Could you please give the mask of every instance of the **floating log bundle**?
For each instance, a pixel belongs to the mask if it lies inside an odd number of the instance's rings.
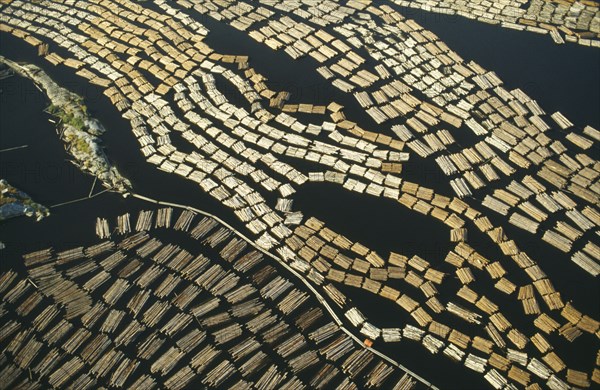
[[[131,232],[130,217],[130,213],[125,214],[117,217],[117,230],[119,234],[123,235],[127,234]]]
[[[473,62],[466,62],[430,32],[402,16],[393,6],[357,1],[344,3],[232,4],[225,2],[159,2],[152,8],[122,0],[109,4],[12,3],[4,6],[1,29],[34,46],[50,63],[69,68],[98,87],[130,123],[145,158],[160,170],[183,177],[230,209],[252,235],[248,242],[209,216],[197,221],[190,209],[178,214],[172,206],[139,212],[134,233],[114,244],[32,254],[23,260],[31,277],[6,297],[9,304],[24,299],[20,313],[33,313],[41,298],[28,294],[30,288],[66,307],[67,319],[49,335],[51,347],[63,350],[62,342],[81,313],[99,313],[97,322],[86,315],[84,327],[102,328],[94,349],[72,356],[89,336],[81,330],[68,342],[63,371],[46,364],[43,371],[53,376],[42,385],[106,385],[104,376],[112,375],[107,386],[183,388],[200,372],[203,386],[268,388],[381,386],[412,387],[415,378],[401,376],[338,330],[315,335],[319,350],[296,361],[292,369],[270,360],[271,347],[284,360],[306,346],[304,335],[325,326],[310,292],[278,269],[285,263],[342,310],[343,321],[368,338],[366,343],[401,340],[400,329],[380,328],[345,296],[347,285],[393,302],[408,313],[413,324],[402,329],[403,338],[417,340],[430,352],[443,354],[482,374],[494,386],[509,387],[508,378],[524,385],[532,381],[529,372],[547,381],[548,387],[561,388],[563,380],[547,370],[559,367],[560,358],[539,359],[510,352],[510,368],[500,355],[478,356],[504,347],[548,349],[541,339],[519,331],[495,302],[475,290],[480,283],[491,282],[505,300],[516,298],[542,333],[573,340],[598,331],[597,322],[565,303],[542,269],[497,224],[476,209],[479,203],[507,218],[500,219],[539,237],[565,253],[590,275],[597,275],[598,251],[589,240],[597,226],[598,166],[588,155],[599,135],[594,128],[579,129],[561,113],[548,114],[521,90],[507,91],[497,75]],[[390,198],[424,216],[433,216],[450,228],[450,241],[458,243],[439,269],[421,257],[384,256],[327,228],[323,223],[293,211],[295,188],[308,181],[328,182],[367,196]],[[318,72],[334,87],[351,94],[374,124],[391,124],[391,133],[369,131],[347,119],[343,106],[293,102],[290,92],[272,90],[272,83],[250,66],[249,57],[216,53],[203,41],[208,31],[194,16],[198,13],[229,24],[262,44],[296,59],[308,56],[319,63]],[[549,34],[556,42],[573,41],[591,45],[597,39],[596,8],[588,3],[504,4],[393,1],[397,4],[453,12],[508,27]],[[447,198],[399,176],[409,155],[404,149],[435,160],[457,197]],[[496,258],[486,259],[465,243],[472,236],[470,220],[501,249]],[[445,310],[487,331],[489,342],[435,321]],[[155,237],[154,228],[188,234],[202,250],[177,245]],[[464,148],[453,139],[464,124],[480,140]],[[439,296],[458,277],[460,306]],[[250,242],[280,257],[282,264],[268,264]],[[140,346],[135,356],[111,347],[115,340]],[[117,218],[117,234],[132,233],[128,213]],[[96,233],[105,240],[113,233],[105,219],[97,219]],[[523,285],[503,257],[513,260],[532,284]],[[239,105],[223,91],[223,85],[232,86],[245,104]],[[310,379],[293,377],[314,364],[320,371]],[[585,383],[575,370],[565,381]],[[506,188],[497,188],[504,176],[515,178]],[[560,311],[562,324],[542,311]],[[114,334],[129,321],[128,332],[118,338]],[[77,375],[84,367],[93,369],[92,377]],[[549,129],[564,129],[566,142]],[[190,331],[196,324],[206,337]],[[7,377],[17,379],[21,365]],[[531,177],[519,174],[531,166]],[[11,360],[18,345],[8,351]]]
[[[153,211],[149,210],[144,210],[139,213],[136,224],[136,231],[140,232],[141,231],[146,231],[150,230],[154,213]]]
[[[33,312],[33,306],[50,304],[34,318],[32,331],[23,335],[26,347],[15,355],[16,347],[9,350],[23,368],[36,358],[43,348],[52,347],[59,356],[73,356],[79,364],[71,368],[72,360],[58,360],[60,376],[47,369],[32,369],[37,381],[54,385],[75,381],[85,364],[90,364],[96,382],[118,387],[164,384],[164,388],[182,388],[197,378],[207,386],[222,386],[240,375],[245,378],[254,377],[265,386],[280,386],[291,388],[301,385],[311,367],[323,367],[325,356],[340,374],[327,379],[317,375],[312,377],[315,384],[324,380],[342,385],[356,381],[370,387],[379,388],[393,382],[412,389],[414,381],[342,332],[338,324],[327,322],[311,295],[276,273],[272,266],[259,266],[263,254],[249,248],[246,242],[208,218],[201,221],[198,229],[181,229],[181,224],[192,219],[184,212],[175,219],[182,222],[169,227],[150,224],[148,230],[124,237],[120,243],[105,241],[88,248],[81,247],[59,251],[45,250],[25,255],[32,281],[21,280],[14,274],[0,274],[0,292],[4,293],[3,301],[12,304],[28,291],[33,292],[17,312],[18,320],[3,327],[3,334],[12,334],[19,327],[25,327],[24,317]],[[192,236],[208,228],[213,231],[200,246],[196,245],[193,250],[208,250],[218,254],[215,261],[172,244],[164,244],[154,237],[154,229],[167,229]],[[363,334],[372,339],[381,338],[382,330],[364,321]],[[385,337],[400,340],[400,329],[384,331]],[[56,325],[62,305],[66,305],[68,315]],[[27,372],[16,373],[14,378],[32,378]],[[299,375],[304,378],[282,383],[290,376]],[[273,364],[273,353],[284,361]],[[318,350],[310,350],[309,341],[317,346]],[[299,328],[290,326],[292,318]]]
[[[104,239],[109,237],[111,232],[110,231],[109,227],[108,222],[107,220],[102,218],[98,218],[96,224],[96,234],[100,239]]]

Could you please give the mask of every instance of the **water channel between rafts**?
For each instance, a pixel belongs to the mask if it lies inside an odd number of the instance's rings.
[[[405,8],[401,11],[435,33],[466,60],[474,60],[486,68],[495,70],[509,89],[520,87],[550,113],[559,110],[578,126],[590,125],[600,128],[600,95],[599,80],[600,50],[569,44],[561,46],[554,45],[549,37],[503,29],[456,17],[431,14]],[[69,161],[47,115],[41,111],[47,103],[29,81],[14,77],[0,82],[0,149],[27,144],[28,148],[0,154],[0,176],[31,195],[39,203],[50,205],[88,195],[93,179],[79,172]],[[348,192],[332,185],[311,185],[301,187],[295,197],[295,208],[323,220],[333,229],[378,250],[385,258],[390,250],[409,255],[419,254],[437,267],[450,247],[448,228],[432,219],[408,210],[394,202]],[[102,121],[108,131],[103,137],[109,156],[124,175],[131,179],[137,192],[154,198],[191,205],[216,214],[237,227],[241,227],[231,212],[203,193],[198,186],[177,176],[164,173],[145,162],[128,124],[97,87],[87,85],[65,68],[56,68],[41,60],[30,46],[2,33],[0,37],[0,53],[14,60],[32,62],[42,67],[60,84],[84,96],[91,113]],[[89,201],[52,209],[52,216],[38,223],[22,218],[0,225],[0,238],[8,247],[0,253],[0,269],[22,268],[19,255],[54,244],[58,250],[93,243],[93,225],[96,216],[114,217],[127,211],[151,207],[113,194],[106,194]],[[268,77],[270,86],[293,93],[292,100],[318,104],[334,100],[346,106],[350,117],[368,129],[377,130],[372,120],[359,110],[355,100],[331,88],[314,70],[314,60],[307,58],[295,62],[282,52],[274,52],[250,39],[244,33],[204,17],[201,21],[212,31],[206,42],[217,51],[229,54],[249,55],[252,66]],[[599,285],[586,273],[568,262],[567,256],[553,249],[541,248],[529,233],[508,226],[508,234],[541,265],[567,300],[573,299],[578,308],[598,318]],[[416,343],[404,341],[397,345],[377,343],[376,347],[443,388],[487,388],[481,376],[464,369],[456,376],[457,366],[442,356],[432,356]],[[393,305],[375,304],[367,293],[348,288],[344,290],[375,324],[381,326],[401,326],[408,318],[402,315],[390,316],[387,309],[399,311]],[[440,186],[438,180],[445,180],[431,165],[412,155],[412,180],[427,185],[445,195],[451,195],[446,184]],[[498,253],[487,237],[478,236],[471,225],[469,243],[489,257]],[[567,357],[583,368],[593,353],[572,350]],[[483,294],[494,290],[491,286],[481,287]],[[456,320],[447,318],[453,326]]]

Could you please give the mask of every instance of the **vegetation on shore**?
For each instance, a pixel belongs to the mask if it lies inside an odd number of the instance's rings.
[[[50,214],[48,208],[35,202],[25,193],[17,189],[4,180],[0,180],[0,221],[24,215],[34,217],[39,221]]]
[[[108,189],[127,194],[131,188],[131,183],[119,173],[116,167],[112,165],[101,145],[102,141],[99,136],[105,132],[103,125],[96,119],[90,116],[82,97],[60,86],[55,82],[40,68],[32,64],[19,64],[0,55],[0,64],[5,64],[21,76],[31,79],[44,92],[45,92],[51,103],[45,111],[59,119],[60,138],[65,142],[66,149],[75,159],[75,163],[83,170],[97,177]]]

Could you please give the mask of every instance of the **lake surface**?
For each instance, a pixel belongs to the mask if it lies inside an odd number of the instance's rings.
[[[424,13],[408,9],[404,13],[435,33],[466,60],[472,59],[488,69],[495,70],[509,89],[520,87],[539,103],[549,113],[559,110],[581,128],[588,124],[600,128],[600,50],[571,44],[556,46],[549,37],[491,26],[456,17]],[[32,196],[34,200],[47,206],[86,196],[90,190],[93,178],[80,172],[69,160],[48,116],[42,111],[47,104],[42,94],[27,80],[13,77],[0,82],[0,149],[29,144],[25,149],[0,153],[0,177]],[[444,268],[443,259],[451,247],[448,228],[435,220],[410,211],[395,202],[347,192],[333,185],[308,184],[299,189],[293,208],[325,221],[330,228],[377,250],[385,258],[391,250],[408,255],[419,254],[437,267]],[[145,161],[128,124],[97,87],[84,84],[80,78],[40,60],[31,47],[1,32],[0,37],[0,53],[13,60],[32,62],[46,70],[58,83],[84,96],[92,115],[100,119],[108,130],[103,139],[109,156],[124,176],[130,179],[136,192],[158,199],[185,204],[214,213],[237,228],[243,228],[231,211],[207,195],[194,183],[156,169]],[[8,247],[0,253],[0,269],[22,269],[20,254],[51,246],[64,249],[94,242],[94,223],[97,216],[115,216],[149,207],[143,202],[107,193],[90,200],[51,209],[51,216],[38,223],[26,218],[15,219],[0,225],[0,238]],[[269,85],[292,93],[291,101],[321,104],[334,100],[344,105],[350,120],[373,125],[372,119],[359,109],[355,100],[333,88],[314,71],[315,61],[309,58],[293,61],[284,52],[274,52],[231,27],[205,18],[201,20],[212,32],[206,41],[217,51],[228,54],[250,55],[251,65],[269,78]],[[578,308],[598,317],[599,284],[576,266],[563,267],[568,257],[546,245],[540,247],[531,235],[507,224],[507,233],[541,265],[567,300],[573,299]],[[478,375],[440,355],[432,357],[422,346],[409,340],[396,344],[376,344],[376,347],[442,388],[480,389],[489,385]],[[399,310],[397,317],[387,315],[388,309],[397,309],[386,301],[373,306],[371,297],[350,288],[342,289],[377,326],[402,326],[410,319]],[[402,177],[427,185],[446,195],[452,195],[443,175],[432,165],[411,157]],[[501,255],[490,240],[471,228],[468,243],[486,255]],[[579,351],[556,338],[557,346],[564,349],[570,361],[581,366],[590,362],[595,351]],[[477,291],[490,291],[494,288],[478,281]],[[530,324],[515,323],[524,331],[531,332]],[[516,276],[508,264],[509,275]]]
[[[560,111],[579,127],[590,126],[600,129],[600,53],[598,49],[570,43],[561,45],[555,44],[549,36],[530,32],[522,32],[469,20],[459,16],[452,16],[403,8],[402,13],[408,18],[412,18],[425,28],[433,32],[466,61],[472,60],[487,69],[495,71],[504,82],[507,89],[520,88],[539,103],[548,114]]]

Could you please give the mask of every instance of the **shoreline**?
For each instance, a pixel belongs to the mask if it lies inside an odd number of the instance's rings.
[[[49,216],[50,212],[48,208],[38,203],[34,202],[30,196],[24,192],[10,185],[6,180],[0,179],[0,190],[1,194],[0,201],[0,221],[4,221],[21,216],[35,217],[37,222],[45,217]]]
[[[101,145],[102,141],[100,137],[106,130],[100,121],[88,114],[82,97],[60,86],[55,82],[38,66],[31,64],[19,64],[0,55],[0,63],[6,65],[18,75],[30,79],[47,96],[51,103],[45,111],[58,119],[58,131],[68,153],[75,158],[75,164],[81,170],[98,178],[107,189],[126,194],[131,190],[132,186],[129,180],[123,176],[111,163]]]

